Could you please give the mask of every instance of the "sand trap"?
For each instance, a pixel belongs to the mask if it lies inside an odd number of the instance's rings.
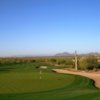
[[[59,69],[54,69],[52,70],[58,73],[71,74],[84,76],[89,78],[93,80],[94,80],[95,84],[96,87],[99,88],[100,88],[100,74],[98,73],[91,73],[80,71],[82,72],[75,71],[71,71]]]

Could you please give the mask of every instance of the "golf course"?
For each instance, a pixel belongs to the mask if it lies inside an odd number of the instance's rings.
[[[33,62],[35,63],[30,62],[32,63],[28,63],[10,64],[0,66],[0,100],[56,100],[54,99],[61,100],[100,100],[100,90],[94,86],[94,82],[91,80],[85,77],[73,75],[67,74],[61,74],[53,72],[52,69],[56,67],[54,66],[52,66],[42,63]],[[37,66],[47,66],[47,69],[37,68]]]

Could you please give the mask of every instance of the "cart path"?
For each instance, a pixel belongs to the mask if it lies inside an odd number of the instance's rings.
[[[100,74],[98,73],[99,74],[95,73],[91,73],[80,71],[82,72],[78,71],[80,72],[76,71],[70,71],[62,69],[54,69],[52,70],[58,73],[71,74],[77,75],[84,76],[93,80],[94,80],[95,84],[96,87],[99,88],[100,88]]]

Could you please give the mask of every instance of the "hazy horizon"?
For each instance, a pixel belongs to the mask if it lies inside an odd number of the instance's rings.
[[[60,52],[52,54],[25,54],[21,55],[23,54],[19,55],[15,54],[16,55],[6,55],[0,56],[1,57],[44,57],[48,56],[46,57],[53,56],[54,56],[65,53],[72,54],[74,55],[75,54],[75,50],[74,52],[70,52],[64,51],[66,52]],[[88,54],[92,54],[90,53],[95,54],[93,53],[97,54],[95,53],[100,54],[100,52],[87,52],[81,53],[83,52],[79,53],[81,52],[77,52],[77,55],[82,55],[86,54],[84,55]]]
[[[0,53],[0,57],[4,56],[29,55],[36,55],[34,56],[41,55],[53,55],[57,53],[67,52],[72,53],[76,50],[80,53],[99,52],[100,52],[99,42],[100,34],[100,0],[1,0],[0,3]]]

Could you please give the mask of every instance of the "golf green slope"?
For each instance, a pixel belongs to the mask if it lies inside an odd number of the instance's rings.
[[[93,81],[89,79],[84,77],[71,75],[59,74],[55,73],[51,71],[52,67],[53,66],[48,66],[49,69],[46,69],[42,70],[41,79],[40,78],[40,69],[36,69],[36,66],[40,66],[42,64],[38,63],[28,63],[24,64],[17,64],[1,66],[0,69],[0,100],[56,100],[54,99],[59,100],[100,100],[100,91],[93,86]]]

